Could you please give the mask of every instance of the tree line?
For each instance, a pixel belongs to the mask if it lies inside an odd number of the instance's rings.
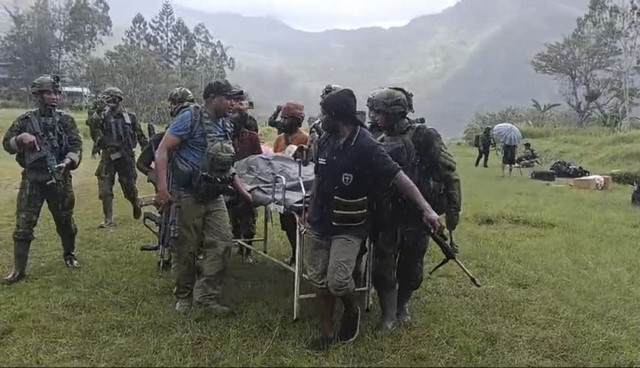
[[[209,81],[226,77],[227,70],[234,70],[235,61],[228,53],[228,47],[214,37],[202,22],[191,29],[181,18],[176,16],[170,1],[165,0],[156,16],[148,20],[139,12],[132,20],[120,44],[105,52],[103,57],[94,56],[97,47],[103,45],[104,37],[111,36],[112,24],[107,0],[38,0],[29,8],[23,11],[6,9],[11,19],[11,29],[0,42],[0,58],[9,63],[10,85],[12,91],[27,87],[39,75],[53,73],[61,75],[67,84],[89,87],[95,94],[110,86],[121,88],[127,98],[126,105],[137,113],[144,121],[161,122],[167,119],[167,107],[166,102],[168,91],[177,86],[187,86],[198,96]]]
[[[590,0],[587,13],[577,19],[576,28],[560,41],[546,44],[545,49],[534,56],[531,63],[537,73],[551,76],[559,82],[561,92],[567,104],[575,114],[577,123],[581,126],[596,123],[616,128],[627,128],[631,125],[633,109],[638,106],[639,91],[637,81],[640,74],[640,9],[634,0]]]

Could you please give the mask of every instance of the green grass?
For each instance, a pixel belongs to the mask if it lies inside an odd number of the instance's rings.
[[[304,302],[300,322],[291,322],[292,275],[263,260],[253,266],[242,264],[237,255],[233,254],[224,298],[238,310],[235,317],[208,320],[200,318],[185,320],[173,311],[170,277],[157,278],[154,254],[140,254],[138,247],[153,240],[150,233],[131,217],[130,210],[118,189],[116,193],[117,228],[104,231],[96,229],[101,217],[94,171],[98,162],[87,157],[73,178],[78,198],[75,217],[79,227],[78,246],[83,269],[76,272],[64,268],[59,243],[48,211],[44,209],[32,248],[27,281],[13,287],[0,287],[0,366],[29,365],[64,366],[202,366],[206,365],[293,366],[635,366],[640,365],[640,316],[637,311],[640,298],[638,258],[639,213],[629,205],[630,189],[620,186],[606,192],[583,191],[529,180],[518,174],[511,178],[501,178],[495,155],[491,157],[490,169],[473,168],[474,150],[458,146],[452,148],[458,160],[464,187],[464,213],[457,240],[462,244],[461,258],[485,286],[480,289],[475,288],[452,263],[426,279],[414,302],[414,325],[396,330],[388,337],[378,337],[370,331],[379,314],[377,308],[366,316],[369,329],[355,344],[337,347],[326,355],[314,355],[305,349],[306,340],[314,333],[313,301]],[[0,164],[0,224],[5,230],[0,247],[0,272],[7,272],[11,264],[15,201],[19,170],[12,158],[3,153]],[[281,259],[288,255],[288,248],[276,222],[271,229],[276,236],[271,254]],[[560,136],[534,141],[543,155],[553,143],[570,139]],[[428,252],[429,268],[443,257],[434,247]],[[9,114],[0,111],[1,126],[8,124]],[[580,152],[581,147],[568,142],[570,154]],[[141,181],[141,194],[150,194],[152,189]],[[617,144],[610,144],[601,150],[618,151]],[[593,166],[605,158],[593,158]]]
[[[567,160],[584,166],[592,172],[607,173],[619,169],[627,171],[640,171],[640,146],[636,143],[640,142],[640,130],[635,130],[623,133],[600,127],[594,127],[586,129],[572,128],[538,128],[526,127],[521,130],[526,141],[531,141],[538,152],[549,162],[559,159]]]

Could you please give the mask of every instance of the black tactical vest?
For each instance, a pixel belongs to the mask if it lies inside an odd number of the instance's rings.
[[[383,134],[378,137],[378,140],[392,159],[398,164],[406,175],[420,188],[421,184],[426,178],[421,177],[421,172],[419,168],[419,160],[416,154],[416,149],[412,139],[416,128],[416,124],[408,124],[397,134],[390,136]],[[398,191],[395,187],[391,187],[388,193],[381,194],[376,202],[376,215],[394,219],[396,223],[408,224],[421,223],[422,220],[421,213],[418,208],[401,194]]]
[[[128,112],[121,110],[115,113],[110,113],[104,112],[102,115],[102,129],[105,139],[105,148],[118,148],[128,150],[134,150],[136,138],[132,123],[131,118]]]
[[[52,116],[40,116],[37,110],[27,113],[28,122],[26,131],[30,134],[36,137],[41,150],[30,152],[23,157],[19,159],[19,163],[25,168],[28,178],[32,180],[45,181],[51,179],[50,171],[56,165],[64,159],[69,150],[68,142],[68,138],[59,123],[60,117],[59,113],[53,112]]]

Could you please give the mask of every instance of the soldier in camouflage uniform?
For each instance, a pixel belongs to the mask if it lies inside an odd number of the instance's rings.
[[[58,76],[42,76],[35,80],[31,87],[31,92],[36,98],[39,105],[38,109],[25,113],[14,122],[5,134],[3,141],[3,147],[8,153],[16,155],[16,160],[20,166],[24,168],[17,200],[16,227],[13,234],[14,246],[14,267],[8,276],[2,282],[8,285],[17,283],[25,277],[29,250],[34,237],[34,230],[45,200],[55,222],[57,232],[61,239],[64,261],[67,267],[76,268],[80,266],[76,258],[76,236],[77,230],[73,217],[75,201],[70,170],[76,169],[80,163],[82,151],[82,141],[73,117],[56,110],[61,91]]]
[[[157,181],[153,164],[155,157],[155,151],[159,146],[164,136],[165,132],[160,132],[149,138],[149,144],[142,148],[142,150],[136,162],[136,168],[147,177],[147,181],[153,184],[155,188]],[[172,106],[189,107],[196,102],[192,93],[189,89],[182,87],[178,87],[171,90],[168,97],[168,101]],[[172,111],[170,113],[172,117],[175,112]],[[171,123],[166,126],[168,128]]]
[[[377,139],[393,159],[411,179],[439,215],[446,213],[446,225],[451,232],[457,227],[461,203],[460,182],[455,169],[455,161],[447,151],[438,132],[424,124],[418,124],[407,118],[407,114],[412,111],[412,102],[409,93],[399,88],[385,88],[372,96],[369,102],[370,112],[378,122],[384,133]],[[391,332],[397,321],[410,322],[409,302],[415,290],[419,288],[423,279],[423,261],[427,251],[428,235],[421,220],[420,211],[395,190],[391,190],[376,200],[374,212],[374,227],[377,232],[372,234],[375,249],[374,256],[373,282],[378,294],[382,316],[376,328],[383,333]]]
[[[367,101],[367,107],[369,111],[368,115],[369,119],[368,130],[376,139],[381,136],[383,132],[377,120],[377,115],[373,112],[372,105],[374,96],[382,90],[380,89],[376,89],[369,94]]]
[[[91,130],[91,124],[92,118],[95,113],[99,115],[103,113],[106,106],[106,104],[102,95],[99,95],[93,102],[89,108],[87,112],[87,119],[85,123]],[[96,142],[94,142],[91,154],[93,158],[97,158],[100,153],[100,149]]]
[[[101,152],[101,160],[95,174],[98,179],[99,197],[102,202],[104,217],[104,222],[100,224],[99,228],[106,228],[114,225],[113,216],[113,190],[116,174],[125,197],[132,205],[134,218],[139,219],[141,215],[141,210],[138,199],[138,193],[136,185],[137,175],[135,168],[135,157],[134,150],[137,143],[144,149],[148,142],[134,114],[123,109],[120,105],[124,98],[122,90],[112,87],[106,89],[103,93],[107,106],[101,114],[94,113],[89,123],[92,139]]]

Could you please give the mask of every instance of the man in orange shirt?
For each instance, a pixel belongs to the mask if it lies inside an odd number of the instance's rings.
[[[281,114],[283,133],[279,135],[274,144],[274,153],[283,153],[289,145],[308,145],[309,136],[300,129],[305,118],[304,105],[290,101],[283,106]],[[297,223],[294,215],[290,213],[280,215],[281,229],[285,231],[292,249],[292,253],[291,258],[287,262],[292,265],[295,261],[296,238],[297,232]]]

